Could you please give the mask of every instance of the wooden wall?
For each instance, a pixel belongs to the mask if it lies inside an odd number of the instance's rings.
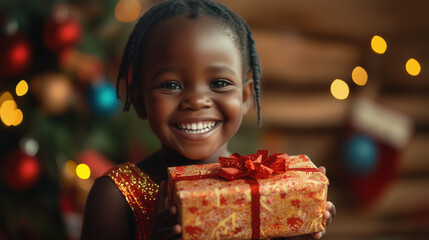
[[[365,237],[381,235],[394,236],[413,236],[417,238],[429,232],[429,67],[429,19],[425,13],[429,7],[429,1],[412,1],[330,0],[326,1],[278,0],[259,1],[255,0],[220,1],[245,18],[252,28],[263,70],[261,103],[262,107],[263,129],[262,144],[274,151],[281,151],[293,154],[305,153],[311,157],[317,165],[326,165],[331,182],[330,198],[338,207],[338,216],[328,232],[327,239],[361,239]],[[411,119],[413,126],[412,138],[402,151],[399,163],[399,175],[395,182],[388,188],[376,204],[365,210],[351,203],[349,194],[341,178],[343,170],[338,163],[339,142],[349,117],[351,104],[358,96],[365,96],[392,110],[405,114]],[[329,90],[331,82],[337,78],[347,81],[351,89],[349,98],[341,101],[332,97]],[[351,72],[356,65],[364,67],[369,74],[368,85],[361,87],[351,81]],[[370,48],[370,40],[374,34],[383,36],[388,43],[388,51],[382,55],[374,54]],[[419,76],[414,77],[407,74],[404,65],[409,58],[416,58],[423,68]],[[251,116],[246,121],[255,122],[255,118]]]

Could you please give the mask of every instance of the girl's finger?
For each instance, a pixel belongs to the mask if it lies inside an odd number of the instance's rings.
[[[177,217],[177,210],[175,206],[172,206],[172,207],[161,210],[157,213],[156,221],[156,225],[159,226],[170,226],[170,222],[173,221],[175,221]]]
[[[329,211],[325,211],[323,217],[326,222],[326,226],[328,226],[332,221],[332,216],[330,212]]]
[[[158,191],[158,202],[157,209],[161,209],[160,210],[167,208],[165,204],[166,201],[164,201],[167,196],[167,183],[166,181],[162,181],[160,184]]]
[[[319,232],[311,234],[311,237],[314,239],[321,239],[326,233],[326,231],[323,231]]]
[[[325,176],[326,174],[326,168],[324,166],[320,166],[319,169]]]
[[[332,202],[328,201],[326,203],[326,210],[329,211],[333,219],[336,215],[336,210],[335,206]]]

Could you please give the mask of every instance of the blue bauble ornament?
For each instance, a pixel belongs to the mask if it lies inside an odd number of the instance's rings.
[[[119,101],[116,95],[116,91],[114,87],[110,82],[106,81],[100,81],[90,86],[89,93],[89,100],[92,110],[98,114],[102,116],[110,116],[114,114],[118,109],[119,105]]]
[[[350,138],[345,144],[345,148],[343,150],[343,156],[344,164],[348,171],[356,175],[367,175],[371,173],[375,169],[377,165],[378,155],[378,151],[376,143],[370,137],[359,135]]]

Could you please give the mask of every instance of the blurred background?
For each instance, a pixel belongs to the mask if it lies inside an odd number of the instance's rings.
[[[337,206],[337,216],[324,239],[426,239],[429,232],[429,73],[429,19],[427,15],[429,2],[422,0],[397,1],[379,0],[266,0],[220,0],[246,20],[253,31],[262,65],[262,128],[257,127],[255,111],[247,114],[241,130],[231,141],[230,148],[233,152],[250,153],[263,148],[290,154],[307,154],[318,165],[325,165],[330,182],[329,199]],[[127,161],[138,161],[158,148],[159,144],[144,121],[140,121],[133,110],[122,112],[123,103],[116,99],[115,81],[123,49],[137,19],[154,4],[156,0],[1,0],[0,8],[0,239],[79,239],[85,200],[94,180],[112,166]]]

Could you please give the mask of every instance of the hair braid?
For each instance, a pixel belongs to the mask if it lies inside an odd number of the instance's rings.
[[[246,23],[245,25],[247,32],[249,57],[250,66],[252,70],[254,84],[255,98],[255,105],[257,109],[257,113],[258,123],[259,127],[261,124],[260,103],[259,99],[260,97],[260,82],[261,70],[259,58],[256,51],[255,42],[252,36],[252,33]]]

